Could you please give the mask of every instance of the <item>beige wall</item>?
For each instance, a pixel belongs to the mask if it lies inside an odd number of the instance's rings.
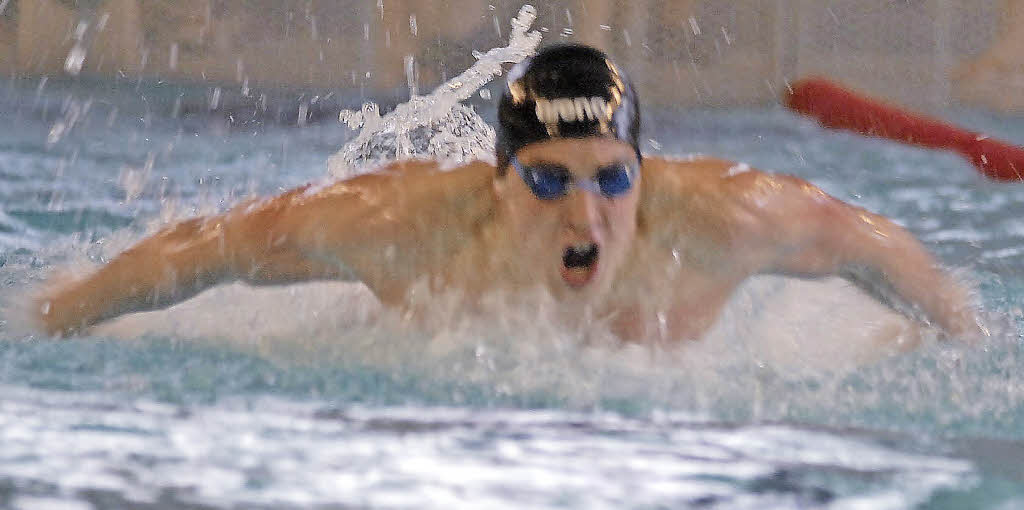
[[[0,17],[0,76],[13,74],[16,70],[15,61],[16,56],[15,52],[16,44],[16,28],[13,20],[8,21]]]
[[[954,71],[953,77],[955,85],[954,90],[959,101],[963,103],[987,107],[993,110],[1024,114],[1024,0],[1005,0],[999,35],[994,44],[978,57],[964,61]]]
[[[57,73],[62,69],[64,58],[72,47],[72,36],[75,26],[74,15],[67,9],[60,8],[51,0],[30,1],[20,0],[17,5],[15,48],[15,64],[19,73],[32,75]]]
[[[609,50],[630,72],[649,102],[727,106],[773,102],[787,81],[811,73],[831,76],[892,100],[923,107],[957,103],[1011,110],[1024,110],[1024,87],[1019,85],[1024,67],[1024,0],[924,0],[898,3],[882,0],[559,0],[534,3],[540,15],[533,28],[545,30],[545,42],[583,41]],[[86,50],[81,73],[108,76],[117,73],[230,85],[348,87],[404,90],[407,80],[406,59],[413,58],[416,78],[422,92],[472,64],[471,52],[497,46],[507,39],[509,20],[522,4],[495,0],[173,0],[98,0],[92,12],[69,0],[14,0],[15,16],[0,17],[0,72],[34,75],[60,75],[77,38]],[[79,25],[88,29],[76,37]]]

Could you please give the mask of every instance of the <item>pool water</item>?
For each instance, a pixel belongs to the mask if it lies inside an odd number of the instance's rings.
[[[881,317],[845,286],[767,279],[744,289],[729,317],[745,327],[726,328],[713,343],[678,352],[580,345],[573,333],[535,319],[496,325],[453,318],[441,333],[425,334],[390,316],[376,317],[363,291],[351,283],[323,283],[265,290],[228,285],[166,311],[131,316],[69,341],[35,335],[24,326],[25,297],[57,271],[86,271],[169,220],[222,210],[244,196],[271,194],[327,176],[326,161],[353,133],[333,121],[299,127],[214,114],[172,115],[176,100],[206,94],[159,83],[0,82],[0,176],[0,508],[300,508],[319,507],[524,508],[1015,508],[1024,506],[1024,361],[1020,334],[1024,301],[1024,185],[987,182],[958,156],[827,131],[780,109],[694,110],[651,109],[645,117],[644,148],[647,153],[716,155],[806,178],[842,199],[891,217],[917,235],[943,262],[976,285],[993,335],[984,346],[929,342],[907,355],[880,355],[848,365],[821,364],[791,352],[787,360],[767,360],[758,344],[794,342],[822,350],[865,341],[861,317]],[[1024,119],[950,110],[949,119],[1024,144]],[[752,319],[761,301],[796,303],[797,315]],[[830,318],[810,321],[831,295]],[[482,102],[477,107],[486,118],[494,113]]]

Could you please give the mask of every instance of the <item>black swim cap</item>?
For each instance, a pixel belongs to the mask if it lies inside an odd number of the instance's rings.
[[[499,175],[504,175],[511,158],[517,151],[528,144],[554,138],[608,137],[625,141],[635,148],[638,160],[641,156],[638,145],[640,122],[637,96],[627,76],[614,65],[604,52],[582,45],[559,45],[543,49],[536,55],[514,66],[508,74],[507,85],[499,103],[496,154]]]

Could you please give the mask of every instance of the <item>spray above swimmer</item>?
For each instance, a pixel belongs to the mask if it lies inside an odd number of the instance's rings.
[[[373,103],[365,103],[360,111],[344,110],[339,114],[339,121],[354,129],[362,128],[358,135],[328,160],[329,174],[341,178],[355,176],[368,167],[389,161],[427,157],[459,163],[476,159],[490,159],[494,153],[494,130],[470,107],[459,103],[474,94],[502,71],[502,64],[520,62],[535,52],[541,41],[541,33],[529,30],[538,13],[532,5],[524,5],[511,23],[508,46],[493,48],[485,53],[473,52],[477,62],[464,72],[442,84],[426,96],[414,96],[385,115],[380,115],[379,106]]]

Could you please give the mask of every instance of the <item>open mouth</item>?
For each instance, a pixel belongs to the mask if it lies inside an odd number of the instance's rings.
[[[596,272],[597,264],[599,256],[599,248],[596,243],[581,243],[583,244],[572,245],[566,248],[563,254],[563,266],[560,271],[564,281],[572,287],[581,287],[587,284],[593,277]]]

